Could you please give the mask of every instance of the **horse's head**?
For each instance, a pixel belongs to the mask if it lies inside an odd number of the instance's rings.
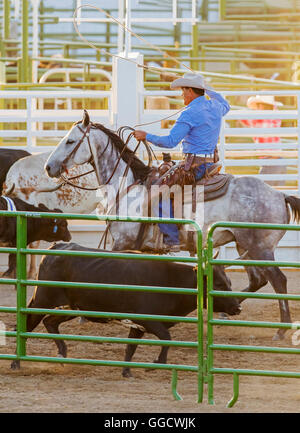
[[[150,168],[143,163],[127,145],[120,136],[103,125],[96,123],[90,123],[89,115],[85,109],[83,119],[79,122],[75,123],[67,134],[60,142],[57,147],[51,154],[45,164],[45,169],[50,177],[60,177],[69,168],[89,162],[94,166],[99,184],[109,183],[112,179],[117,180],[124,175],[125,170],[128,165],[129,171],[131,178],[144,180],[150,172]]]
[[[90,119],[87,111],[84,110],[83,118],[81,122],[75,123],[63,139],[59,143],[54,151],[50,155],[44,166],[47,173],[50,177],[58,177],[67,169],[89,162],[92,158],[92,153],[89,141]]]

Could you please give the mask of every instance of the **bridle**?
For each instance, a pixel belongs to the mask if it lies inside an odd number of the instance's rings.
[[[95,168],[95,163],[92,151],[90,140],[90,131],[92,127],[95,127],[93,123],[89,123],[84,131],[77,123],[76,127],[82,132],[82,136],[76,145],[72,150],[69,155],[66,156],[62,163],[62,171],[66,171],[66,164],[71,157],[75,154],[86,137],[87,140],[91,156],[88,162],[93,166],[93,169],[79,175],[74,176],[69,178],[61,173],[60,176],[63,181],[56,189],[58,189],[66,184],[80,189],[87,190],[96,190],[100,189],[109,184],[115,173],[118,167],[124,153],[128,148],[128,144],[130,140],[133,136],[134,129],[126,126],[119,128],[118,135],[122,138],[125,130],[130,130],[131,132],[124,143],[124,147],[120,153],[117,161],[111,174],[107,180],[101,186],[95,187],[86,187],[80,186],[72,182],[72,180],[77,179],[81,177],[89,174],[96,171]],[[143,142],[148,154],[149,160],[149,166],[152,162],[152,156],[153,152],[149,145]],[[128,176],[127,175],[132,161],[131,157],[127,163],[123,176],[124,177]],[[109,136],[105,147],[99,156],[99,160],[103,156],[106,151],[108,147],[110,142]],[[137,151],[140,145],[141,141],[139,141],[133,152],[132,157]],[[137,184],[135,182],[133,185]]]
[[[80,186],[70,181],[87,175],[95,171],[95,164],[90,142],[90,130],[93,125],[92,123],[89,123],[84,131],[78,124],[76,125],[82,133],[82,137],[67,157],[63,160],[62,165],[62,170],[66,171],[66,164],[69,159],[76,153],[80,146],[83,142],[86,137],[87,140],[91,156],[88,162],[93,166],[93,169],[79,175],[74,176],[69,178],[64,175],[61,172],[60,177],[63,181],[58,187],[57,189],[67,184],[75,188],[86,190],[97,190],[103,187],[101,186],[92,188]],[[109,137],[107,143],[105,147],[100,156],[100,157],[104,154],[109,144]]]

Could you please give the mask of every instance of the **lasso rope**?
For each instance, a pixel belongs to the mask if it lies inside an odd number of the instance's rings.
[[[155,72],[161,74],[161,68],[150,67],[139,63],[131,59],[122,57],[116,54],[111,53],[103,49],[98,47],[84,37],[78,28],[77,21],[77,11],[85,7],[91,8],[103,13],[109,18],[111,19],[125,30],[144,43],[155,50],[161,53],[164,57],[169,59],[175,62],[179,65],[182,66],[195,74],[195,71],[165,51],[162,50],[157,46],[151,43],[141,36],[137,34],[121,22],[106,11],[100,7],[88,4],[84,4],[86,5],[81,5],[76,8],[73,15],[73,21],[74,27],[78,35],[81,39],[83,41],[92,48],[102,53],[111,57],[120,58],[124,59],[128,61],[137,65],[137,66],[146,70],[150,70]],[[168,116],[159,120],[135,125],[134,128],[149,125],[166,120],[178,114],[186,108],[184,107]],[[182,76],[175,73],[169,73],[168,71],[168,75],[178,78]]]
[[[84,4],[86,5],[81,5],[76,8],[73,15],[73,21],[74,27],[79,37],[86,43],[91,47],[104,54],[113,57],[125,59],[117,54],[110,53],[102,48],[99,48],[85,38],[79,30],[76,22],[77,18],[77,11],[82,8],[86,7],[91,8],[103,13],[126,31],[130,33],[135,37],[150,47],[159,52],[165,57],[175,62],[179,65],[185,68],[194,73],[195,71],[165,51],[160,49],[159,47],[151,43],[141,36],[137,34],[125,25],[102,8],[88,4]],[[126,58],[126,60],[136,64],[140,67],[144,69],[151,70],[157,73],[161,73],[161,69],[140,64],[131,59]],[[181,77],[180,75],[173,73],[167,73],[170,75],[177,77]]]

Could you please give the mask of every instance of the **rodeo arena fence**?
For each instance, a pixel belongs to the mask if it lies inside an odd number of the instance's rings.
[[[16,338],[16,354],[1,354],[0,359],[62,363],[61,358],[26,355],[26,342],[28,338],[43,338],[123,344],[132,343],[160,346],[164,345],[194,348],[198,353],[196,365],[164,364],[69,358],[64,359],[63,363],[84,364],[104,366],[162,369],[172,370],[172,391],[175,399],[181,398],[177,390],[177,375],[180,370],[198,373],[198,403],[203,401],[204,383],[208,385],[208,403],[214,404],[214,374],[233,374],[233,396],[228,405],[233,406],[239,396],[239,379],[240,375],[300,378],[300,372],[229,368],[216,367],[214,363],[214,352],[218,350],[294,354],[300,354],[300,348],[286,348],[224,344],[215,344],[213,331],[215,326],[263,327],[295,329],[295,324],[214,319],[212,305],[214,296],[235,296],[247,298],[300,301],[300,295],[265,294],[233,292],[229,293],[214,291],[212,266],[224,264],[232,266],[276,266],[299,268],[299,226],[228,223],[219,222],[210,229],[207,246],[202,244],[202,231],[195,221],[167,219],[130,218],[130,221],[163,222],[192,225],[198,234],[197,257],[174,257],[104,252],[95,253],[91,252],[52,251],[45,249],[34,250],[26,248],[26,220],[28,216],[40,218],[62,218],[70,221],[81,220],[86,222],[119,220],[126,221],[122,217],[87,215],[14,212],[1,212],[2,216],[17,217],[17,248],[1,248],[1,253],[15,253],[17,257],[17,279],[0,279],[0,284],[12,284],[17,286],[17,307],[1,307],[0,312],[17,314],[17,331],[6,331],[4,336]],[[154,291],[172,293],[186,293],[198,296],[197,317],[152,316],[71,310],[26,309],[26,286],[36,286],[38,281],[26,278],[26,255],[43,254],[113,257],[121,259],[174,261],[196,264],[198,268],[198,290],[155,287],[145,287],[76,283],[71,284],[75,287]],[[144,90],[142,70],[134,64],[119,58],[114,60],[111,90],[88,91],[76,90],[6,90],[0,92],[0,139],[24,138],[25,143],[12,147],[26,149],[34,153],[54,149],[41,141],[63,137],[67,131],[61,125],[73,123],[82,117],[82,108],[92,101],[100,101],[100,108],[88,108],[92,122],[101,122],[114,130],[123,125],[143,128],[158,134],[166,134],[166,129],[161,126],[161,119],[167,117],[176,118],[176,110],[166,109],[144,109],[147,97],[179,97],[180,91],[165,91]],[[237,166],[247,168],[251,165],[266,166],[292,166],[292,173],[280,174],[280,180],[285,182],[284,191],[299,195],[299,164],[300,92],[291,90],[273,91],[231,91],[221,92],[228,98],[237,96],[247,98],[254,94],[274,95],[277,99],[284,97],[293,100],[292,108],[269,111],[253,111],[234,106],[224,119],[220,135],[219,149],[223,170]],[[194,323],[198,330],[198,341],[165,341],[149,339],[137,340],[121,338],[77,335],[30,333],[26,332],[26,317],[28,313],[77,316],[106,317],[117,319],[136,319]],[[235,254],[235,247],[231,245],[221,248],[220,259],[213,259],[212,235],[215,228],[220,226],[283,229],[288,232],[279,245],[276,261],[242,261],[230,260]],[[273,128],[237,128],[233,123],[241,119],[259,119],[280,119],[293,125]],[[257,136],[281,136],[281,143],[244,143],[242,138]],[[207,332],[204,336],[203,303],[203,285],[206,275],[208,284],[207,303]],[[252,159],[258,149],[280,153],[280,159]],[[67,282],[39,281],[38,285],[69,287]],[[268,174],[252,174],[266,181],[278,180],[278,175]],[[140,54],[132,54],[132,58],[141,62]],[[49,101],[54,103],[51,109],[46,108]],[[96,230],[92,224],[87,230]],[[3,127],[9,123],[12,128]],[[180,152],[178,147],[173,152]],[[281,257],[289,259],[284,262]]]
[[[144,368],[172,370],[172,392],[175,400],[182,400],[177,390],[178,371],[197,372],[198,382],[198,403],[203,402],[204,384],[208,385],[208,404],[214,404],[214,374],[233,374],[233,397],[228,403],[228,407],[232,407],[239,398],[239,375],[300,378],[300,372],[214,367],[214,351],[218,350],[291,354],[300,354],[300,348],[290,348],[225,344],[215,344],[213,326],[233,326],[296,329],[292,323],[285,323],[238,320],[222,320],[213,318],[213,298],[219,296],[235,296],[247,298],[300,301],[300,295],[286,295],[280,294],[227,292],[213,290],[213,265],[266,266],[274,266],[300,268],[300,262],[286,262],[247,260],[218,260],[213,258],[213,232],[219,227],[230,227],[298,231],[300,226],[267,224],[218,222],[209,230],[207,247],[203,246],[201,228],[194,220],[143,218],[129,218],[123,217],[67,214],[15,212],[0,211],[2,216],[17,217],[17,248],[0,248],[1,253],[16,253],[17,265],[16,279],[0,279],[0,284],[14,284],[17,288],[17,307],[0,307],[0,312],[17,314],[17,331],[6,331],[4,336],[16,338],[16,354],[0,354],[0,359],[19,361],[62,363],[62,358],[37,355],[33,356],[26,353],[26,343],[29,338],[56,339],[102,343],[135,344],[192,348],[197,351],[197,365],[166,364],[92,359],[64,358],[63,363],[103,366]],[[52,218],[112,221],[125,221],[151,223],[160,222],[191,225],[197,233],[197,257],[181,257],[126,253],[104,252],[61,251],[44,249],[34,250],[27,248],[27,217],[42,218]],[[113,257],[119,259],[186,262],[197,265],[197,289],[181,289],[169,287],[151,287],[130,285],[102,284],[92,284],[73,282],[34,280],[27,279],[26,256],[31,254],[94,257]],[[197,295],[197,315],[192,317],[133,314],[73,310],[26,308],[27,286],[37,286],[73,287],[94,289],[146,291],[160,293]],[[79,316],[116,319],[169,321],[179,323],[193,323],[197,328],[197,341],[178,341],[123,338],[29,332],[26,329],[26,314],[35,314]],[[203,312],[204,290],[204,277],[207,277],[207,331],[205,337]]]
[[[0,143],[13,141],[13,148],[21,148],[33,153],[53,150],[55,145],[66,133],[68,128],[72,123],[81,119],[83,107],[88,109],[91,121],[101,123],[114,130],[125,125],[139,129],[145,129],[149,132],[163,135],[167,133],[166,124],[162,125],[161,119],[168,118],[168,124],[178,116],[178,109],[168,109],[146,108],[152,98],[165,100],[171,97],[179,99],[180,91],[158,90],[145,90],[142,70],[135,64],[120,58],[114,58],[111,86],[111,90],[6,90],[0,91]],[[255,95],[271,95],[279,99],[291,100],[290,104],[279,110],[250,110],[234,105],[231,111],[224,118],[220,134],[219,151],[223,172],[230,172],[238,176],[245,175],[256,176],[264,181],[278,184],[277,188],[289,194],[300,195],[300,142],[300,111],[300,90],[271,90],[269,91],[225,91],[221,93],[229,99],[238,97],[243,99],[244,108],[248,97]],[[300,252],[300,237],[287,232],[279,244],[275,254],[278,259],[298,260]],[[280,127],[240,127],[238,122],[244,119],[249,120],[258,119],[279,120],[283,123]],[[221,247],[221,258],[233,258],[236,254],[234,244]],[[253,143],[252,137],[267,137],[280,137],[278,142]],[[181,148],[178,146],[170,151],[177,158]],[[140,63],[142,55],[132,53],[132,58]],[[78,227],[74,230],[93,230],[92,226]],[[271,172],[275,167],[280,170],[278,175]],[[256,169],[268,168],[260,173]],[[144,159],[142,152],[139,156]]]

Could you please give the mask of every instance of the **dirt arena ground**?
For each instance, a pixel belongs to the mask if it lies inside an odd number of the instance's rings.
[[[215,375],[215,405],[207,405],[207,390],[205,389],[203,404],[197,404],[197,381],[196,374],[179,372],[178,391],[182,397],[183,401],[174,401],[171,392],[171,373],[167,371],[137,369],[133,370],[134,377],[128,380],[121,378],[121,368],[66,365],[41,363],[24,363],[19,371],[10,370],[10,361],[0,360],[0,412],[29,413],[45,412],[58,413],[182,413],[186,412],[193,413],[286,412],[300,412],[300,379],[254,377],[244,376],[240,378],[240,397],[235,406],[230,409],[225,406],[232,395],[232,375]],[[295,371],[300,372],[300,356],[241,352],[219,351],[215,353],[216,366]],[[271,329],[223,327],[215,327],[215,341],[219,343],[243,344],[285,347],[292,347],[292,331],[288,331],[285,340],[281,342],[271,341],[275,331]],[[68,342],[69,357],[122,360],[124,352],[124,345]],[[127,328],[116,323],[108,324],[79,323],[78,318],[61,326],[61,332],[76,334],[127,336]],[[273,321],[279,321],[279,311],[277,302],[268,300],[246,300],[243,304],[243,310],[238,319]],[[169,362],[196,365],[196,350],[184,348],[171,348],[169,352]],[[56,355],[56,347],[52,341],[32,339],[28,341],[28,354]],[[178,324],[171,330],[172,338],[180,340],[196,340],[196,326],[187,324]],[[155,360],[159,347],[139,346],[133,360],[145,362]],[[14,306],[16,294],[12,286],[1,286],[1,306]],[[300,293],[299,285],[300,273],[293,271],[286,271],[289,293]],[[229,272],[235,290],[246,288],[246,278],[243,272]],[[9,331],[15,327],[15,317],[11,314],[0,313],[0,317]],[[8,338],[5,346],[0,346],[0,353],[15,353],[15,339]],[[300,321],[300,302],[290,302],[293,321]],[[36,332],[44,332],[44,325],[39,325]],[[273,292],[269,286],[264,291]],[[33,290],[28,289],[28,298]]]

